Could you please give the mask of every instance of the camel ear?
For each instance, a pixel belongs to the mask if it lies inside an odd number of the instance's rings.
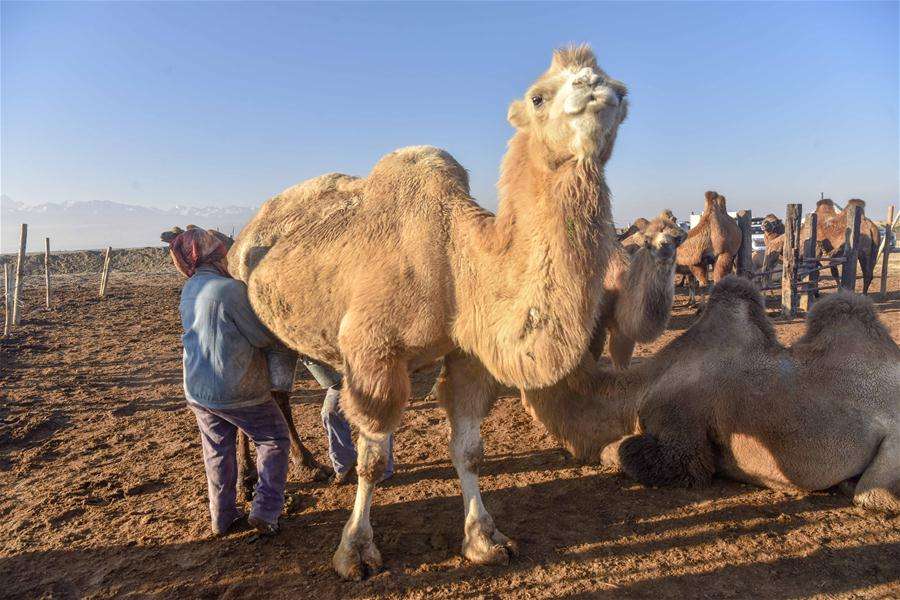
[[[706,200],[710,201],[710,202],[714,200],[717,196],[717,192],[713,191],[707,191],[706,193],[705,191],[705,196]]]
[[[520,100],[516,100],[511,103],[508,112],[507,118],[511,125],[518,129],[525,129],[528,124],[527,114],[524,102]]]

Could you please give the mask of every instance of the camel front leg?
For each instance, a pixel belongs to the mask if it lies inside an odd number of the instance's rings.
[[[344,526],[340,544],[333,557],[333,566],[342,578],[358,581],[369,575],[377,573],[381,569],[383,562],[380,552],[374,542],[373,531],[370,521],[370,511],[375,485],[383,476],[387,463],[389,448],[389,436],[371,436],[360,432],[357,443],[357,468],[358,480],[355,501],[350,518]]]
[[[723,253],[717,256],[713,269],[713,282],[717,283],[726,276],[731,273],[733,267],[734,257],[731,253]]]
[[[350,517],[343,530],[341,541],[333,557],[333,567],[345,579],[357,580],[379,571],[382,565],[382,558],[373,538],[373,532],[370,521],[370,509],[375,486],[383,477],[387,467],[391,434],[398,427],[403,410],[409,398],[411,387],[406,362],[388,355],[381,349],[369,349],[368,352],[348,352],[341,398],[341,407],[348,420],[359,429],[357,444],[357,471],[358,479],[355,503]]]
[[[518,545],[497,529],[483,502],[478,482],[478,472],[483,459],[483,444],[480,427],[495,401],[497,384],[477,359],[465,355],[459,350],[445,358],[445,370],[438,383],[438,399],[447,413],[451,425],[450,446],[450,455],[460,480],[464,509],[464,538],[461,551],[464,557],[477,564],[508,564],[510,556],[518,553]]]

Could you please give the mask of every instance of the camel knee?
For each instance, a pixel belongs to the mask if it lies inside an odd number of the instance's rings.
[[[464,436],[455,436],[451,440],[450,448],[452,461],[455,467],[459,470],[475,473],[479,472],[484,460],[484,444],[479,432],[474,433],[476,434],[468,433]]]
[[[387,468],[389,449],[389,435],[376,435],[360,432],[357,443],[357,462],[356,469],[358,477],[374,483],[380,481],[383,477]]]
[[[405,365],[398,361],[385,365],[379,365],[366,369],[348,366],[340,401],[341,408],[350,422],[356,425],[360,430],[369,432],[373,435],[384,436],[394,431],[399,425],[402,414],[411,393],[411,385]]]

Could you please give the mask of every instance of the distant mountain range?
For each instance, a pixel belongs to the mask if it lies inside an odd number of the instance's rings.
[[[191,224],[206,228],[216,228],[227,234],[236,233],[252,218],[258,208],[237,206],[208,207],[176,206],[164,209],[106,201],[47,203],[29,206],[5,196],[0,196],[0,252],[5,253],[18,251],[20,223],[28,223],[28,237],[27,252],[42,250],[45,236],[51,238],[51,250],[70,250],[97,249],[111,246],[118,248],[153,246],[161,245],[159,234],[175,225],[183,226]]]

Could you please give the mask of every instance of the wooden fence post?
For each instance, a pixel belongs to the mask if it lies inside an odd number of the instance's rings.
[[[4,324],[3,337],[5,337],[9,334],[11,325],[11,312],[12,308],[11,295],[12,287],[10,284],[10,271],[8,262],[3,262],[3,269],[4,301],[4,310],[5,314],[4,319]]]
[[[782,259],[783,263],[781,288],[782,294],[781,309],[783,317],[792,317],[796,315],[798,302],[797,287],[797,270],[799,241],[801,224],[802,205],[793,203],[787,205],[786,219],[784,223],[785,227],[783,252]]]
[[[21,298],[23,283],[23,275],[25,255],[25,251],[27,240],[27,224],[21,224],[20,239],[20,246],[18,254],[15,276],[15,285],[13,293],[12,327],[20,324],[21,320]]]
[[[893,245],[894,205],[888,206],[887,225],[883,242],[883,253],[881,274],[880,287],[880,297],[882,300],[886,297],[887,283],[890,256],[893,250]]]
[[[742,234],[742,242],[736,258],[736,265],[738,275],[748,278],[752,278],[753,274],[752,251],[752,228],[751,226],[752,214],[750,210],[742,210],[737,212],[737,223],[741,230]]]
[[[860,225],[863,211],[853,204],[844,208],[848,215],[846,220],[847,226],[845,233],[844,253],[845,261],[842,269],[840,287],[851,291],[855,291],[856,281],[856,267],[858,255]]]
[[[50,307],[50,238],[45,236],[45,254],[44,258],[45,276],[45,306],[48,310]]]
[[[804,246],[803,255],[804,259],[801,264],[801,268],[809,270],[806,293],[800,295],[800,309],[807,313],[814,303],[815,294],[818,292],[819,274],[819,262],[815,261],[817,248],[817,214],[814,212],[808,214],[806,220],[806,226],[810,232],[810,237],[805,241]]]
[[[107,247],[105,253],[101,278],[99,297],[104,299],[106,292],[110,263],[111,247]]]

